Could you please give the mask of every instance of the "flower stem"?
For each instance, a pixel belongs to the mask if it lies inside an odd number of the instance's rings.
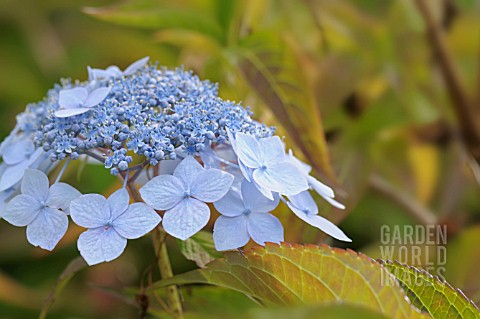
[[[157,227],[154,231],[152,237],[157,257],[158,265],[162,279],[173,277],[173,274],[168,254],[167,247],[165,242],[167,235],[161,227]],[[172,312],[173,318],[177,319],[183,318],[183,314],[181,302],[179,292],[177,286],[168,286],[166,289],[167,297],[171,312]]]
[[[152,237],[158,265],[162,279],[173,277],[173,273],[168,253],[167,247],[165,242],[167,235],[161,226],[157,226],[153,232]],[[177,286],[170,286],[166,288],[167,298],[171,313],[174,319],[183,319],[183,313],[181,301]],[[126,187],[133,198],[135,202],[144,202],[131,179],[126,182]],[[122,174],[119,175],[125,178]]]

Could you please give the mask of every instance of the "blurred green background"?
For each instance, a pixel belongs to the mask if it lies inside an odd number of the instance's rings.
[[[475,301],[480,301],[480,276],[476,267],[480,261],[480,166],[480,124],[480,1],[470,0],[334,0],[180,0],[176,1],[0,0],[0,136],[5,137],[14,126],[16,114],[22,111],[27,103],[39,101],[60,78],[87,79],[86,66],[104,67],[113,64],[123,67],[145,55],[168,67],[182,66],[193,70],[203,78],[220,83],[220,96],[252,106],[258,120],[274,125],[297,155],[313,165],[316,175],[335,188],[341,201],[347,205],[346,211],[335,211],[318,199],[322,214],[335,222],[354,240],[348,245],[333,241],[299,220],[283,206],[276,211],[286,226],[286,241],[298,243],[326,243],[363,252],[373,258],[381,258],[380,226],[431,224],[447,225],[448,233],[446,279]],[[157,277],[153,249],[149,237],[130,242],[127,250],[117,261],[86,269],[76,276],[56,301],[49,318],[138,318],[139,292]],[[72,226],[53,254],[34,248],[27,243],[24,231],[0,221],[0,318],[34,318],[64,268],[78,254],[75,241],[81,230]],[[211,288],[183,289],[186,310],[193,312],[204,312],[226,318],[228,313],[248,310],[255,304],[239,294]],[[103,167],[90,166],[78,177],[74,168],[68,172],[67,180],[84,192],[110,193],[118,184]],[[175,272],[180,273],[196,266],[181,256],[174,240],[169,242]],[[161,309],[154,297],[150,298],[151,307]],[[434,253],[420,261],[437,260]]]

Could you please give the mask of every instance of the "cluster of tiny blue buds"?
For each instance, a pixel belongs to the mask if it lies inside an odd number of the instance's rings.
[[[49,91],[46,98],[40,102],[28,105],[26,111],[18,117],[20,129],[26,132],[34,132],[34,143],[50,154],[51,161],[64,160],[67,156],[76,159],[82,154],[89,154],[92,149],[100,149],[103,153],[105,166],[115,175],[128,169],[133,160],[132,155],[136,154],[152,165],[156,165],[162,160],[176,159],[178,150],[187,155],[195,155],[213,143],[222,144],[228,139],[226,128],[251,134],[259,138],[271,136],[275,130],[251,119],[252,112],[239,104],[221,99],[218,95],[217,85],[210,82],[201,80],[191,72],[179,68],[174,70],[160,68],[155,64],[142,67],[133,74],[107,78],[103,80],[95,79],[85,82],[64,80]],[[59,117],[54,114],[62,107],[59,103],[60,91],[81,88],[92,90],[99,87],[111,88],[106,98],[85,113],[66,117]]]

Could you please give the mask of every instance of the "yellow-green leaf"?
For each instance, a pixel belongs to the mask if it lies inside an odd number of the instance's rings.
[[[240,291],[265,304],[272,304],[286,306],[339,302],[347,304],[361,306],[380,314],[395,318],[429,318],[412,306],[392,275],[382,265],[367,257],[349,250],[335,249],[325,245],[318,246],[312,245],[267,244],[265,248],[261,247],[256,247],[242,254],[238,252],[226,252],[224,259],[217,260],[209,264],[206,268],[193,271],[161,281],[153,285],[153,289],[175,284],[185,284],[200,283],[217,285]]]
[[[402,264],[398,262],[387,261],[382,262],[398,280],[414,305],[427,312],[435,319],[444,319],[455,318],[470,319],[480,318],[480,312],[474,303],[468,299],[460,290],[456,290],[445,281],[441,281],[438,277],[434,277],[424,270],[420,270],[414,267]]]

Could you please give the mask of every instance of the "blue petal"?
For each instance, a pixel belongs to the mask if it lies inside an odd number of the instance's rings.
[[[248,242],[250,238],[247,228],[247,221],[246,216],[242,214],[242,215],[234,217],[230,217],[222,216],[218,217],[214,225],[213,234],[213,239],[215,244],[215,248],[219,251],[234,249],[245,246]]]
[[[236,162],[238,159],[238,157],[234,151],[232,146],[225,143],[226,144],[221,144],[216,146],[214,150],[214,153],[218,156],[228,161],[232,162]]]
[[[92,82],[96,80],[97,78],[96,74],[95,73],[94,69],[89,66],[87,66],[88,78],[89,81]]]
[[[116,75],[113,73],[103,69],[93,68],[89,68],[89,79],[92,80],[108,78]]]
[[[342,241],[351,242],[351,239],[346,236],[343,231],[334,224],[326,219],[318,215],[312,214],[307,214],[303,211],[294,206],[290,201],[288,205],[293,212],[301,219],[307,223],[323,231],[330,236]]]
[[[272,163],[281,161],[285,160],[285,152],[284,145],[280,137],[276,136],[271,136],[273,137],[268,137],[259,139],[258,141],[260,145],[265,163]]]
[[[90,108],[97,105],[103,101],[107,97],[111,90],[111,87],[101,87],[89,93],[88,97],[85,102],[84,107],[89,108]]]
[[[245,210],[244,203],[239,192],[240,191],[231,190],[218,201],[214,202],[214,206],[218,212],[225,216],[234,217],[242,214]]]
[[[307,180],[310,185],[317,193],[323,197],[325,197],[334,198],[335,196],[334,192],[331,188],[324,184],[319,181],[313,177],[308,175]]]
[[[267,198],[272,201],[274,201],[275,197],[274,198],[274,193],[272,193],[272,191],[262,186],[261,186],[253,180],[253,176],[251,181],[260,192]],[[279,195],[276,193],[275,193],[275,194]]]
[[[103,262],[107,262],[118,258],[123,252],[127,244],[127,239],[126,239],[118,234],[113,227],[98,227],[100,228],[90,229],[82,233],[79,237],[77,245],[81,255],[90,266]]]
[[[52,208],[61,209],[66,213],[69,213],[69,209],[71,201],[83,195],[76,189],[70,185],[63,183],[59,182],[54,184],[50,188],[49,193],[46,202],[47,206]]]
[[[274,192],[287,195],[292,195],[297,194],[309,188],[309,186],[306,180],[296,167],[292,164],[288,162],[283,162],[281,163],[276,163],[267,167],[265,170],[260,169],[256,169],[253,174],[253,180],[261,186]]]
[[[176,168],[181,162],[182,160],[179,158],[174,159],[176,160],[170,160],[162,161],[162,163],[160,166],[159,171],[159,175],[165,175],[167,174],[172,175]]]
[[[339,209],[345,209],[345,206],[337,201],[333,199],[335,195],[332,189],[311,176],[308,176],[307,179],[312,188],[321,196],[328,202],[333,206]]]
[[[237,152],[236,149],[236,142],[234,134],[228,127],[224,128],[226,129],[227,135],[230,143],[235,153]]]
[[[223,171],[216,169],[208,169],[200,173],[191,185],[190,193],[192,197],[194,197],[204,202],[214,202],[220,200],[229,190],[232,184],[234,179],[233,175]]]
[[[28,195],[18,195],[11,200],[6,206],[3,213],[3,218],[11,224],[15,226],[23,227],[31,223],[38,215],[42,206],[36,199]]]
[[[235,142],[236,146],[235,148],[238,156],[241,161],[248,167],[253,168],[258,168],[263,164],[262,153],[259,142],[253,136],[239,132],[236,134],[236,138]]]
[[[240,170],[247,181],[252,182],[252,179],[253,169],[246,167],[240,159],[239,158],[238,163]]]
[[[124,70],[123,74],[127,76],[130,75],[134,74],[135,72],[144,66],[145,66],[149,59],[149,57],[148,56],[134,62],[130,65]]]
[[[143,236],[148,233],[157,226],[161,222],[161,218],[152,208],[147,205],[143,203],[135,203],[130,205],[126,211],[115,220],[113,221],[113,225],[116,231],[122,236],[128,239],[135,239]]]
[[[250,183],[246,180],[244,180],[241,185],[241,189],[243,201],[246,209],[248,209],[252,212],[265,213],[269,212],[273,210],[278,206],[279,202],[279,197],[277,194],[274,198],[274,200],[271,200],[263,195],[257,188],[253,183]]]
[[[66,109],[58,110],[55,112],[55,116],[59,118],[62,118],[69,117],[82,114],[87,112],[91,109],[89,108],[75,108],[71,109]]]
[[[78,225],[87,228],[94,228],[103,226],[107,224],[110,220],[111,216],[110,211],[107,200],[102,196],[98,194],[87,194],[79,197],[71,202],[70,207],[70,213],[73,221]]]
[[[311,215],[319,214],[318,213],[318,206],[309,192],[310,191],[305,191],[298,194],[288,196],[288,197],[290,201],[289,207],[292,205],[298,210],[302,211]]]
[[[130,199],[130,197],[128,191],[124,188],[122,188],[118,190],[111,194],[107,200],[109,207],[111,215],[111,219],[114,220],[119,216],[126,211],[129,205]]]
[[[14,165],[26,160],[27,160],[27,154],[31,153],[34,149],[34,145],[32,140],[26,139],[28,140],[24,140],[18,141],[12,140],[11,143],[2,144],[2,156],[4,163],[10,165]]]
[[[311,166],[301,161],[293,155],[293,153],[291,149],[290,148],[288,155],[288,156],[291,161],[299,170],[305,174],[309,174],[311,172],[312,168]]]
[[[141,197],[146,203],[155,209],[160,210],[166,210],[175,206],[184,198],[186,190],[181,180],[175,176],[169,175],[161,175],[156,177],[155,177],[144,185],[140,190]]]
[[[345,209],[345,206],[332,198],[327,197],[323,196],[322,196],[328,203],[335,207],[339,209]]]
[[[81,107],[87,98],[88,96],[88,90],[82,87],[77,87],[77,88],[62,90],[59,93],[59,102],[58,102],[60,107],[68,109]]]
[[[284,230],[282,225],[280,221],[274,216],[270,214],[266,213],[253,213],[248,216],[247,227],[248,231],[252,239],[257,243],[264,246],[266,242],[279,243],[284,241]]]
[[[46,201],[49,191],[49,181],[47,176],[42,172],[38,170],[27,169],[24,174],[23,179],[21,185],[21,190],[22,194],[29,195],[34,198],[41,202]]]
[[[205,150],[201,151],[199,155],[203,164],[204,168],[215,168],[219,169],[221,168],[221,164],[219,160],[215,157],[217,156],[212,149],[210,145],[211,144],[207,144]]]
[[[203,228],[207,224],[210,217],[210,211],[208,206],[204,203],[193,198],[187,198],[171,209],[166,211],[163,217],[163,226],[166,232],[171,235],[182,240],[189,238]]]
[[[42,209],[34,221],[27,226],[27,240],[34,246],[38,246],[49,251],[53,250],[60,240],[66,233],[68,226],[68,219],[66,214],[59,210],[46,207]]]
[[[184,182],[185,186],[190,187],[190,186],[200,173],[206,170],[197,162],[193,156],[188,156],[183,160],[181,161],[176,168],[173,174],[175,176]]]
[[[241,184],[244,179],[245,181],[245,179],[241,171],[238,169],[234,167],[227,167],[226,166],[225,171],[233,175],[234,176],[234,180],[231,187],[234,188],[240,189]]]
[[[108,73],[108,77],[118,77],[122,75],[122,72],[118,66],[114,65],[108,67],[104,70]]]
[[[6,191],[0,192],[0,219],[3,218],[3,214],[6,206],[9,201],[11,196],[12,196],[15,191],[13,190],[8,190]]]
[[[52,164],[52,163],[48,158],[48,153],[44,152],[42,148],[37,148],[30,156],[28,160],[28,165],[30,168],[37,169],[44,171],[48,168],[49,168],[49,172],[58,164],[56,163]],[[45,164],[46,163],[48,164],[43,166],[44,169],[40,169],[41,164]]]
[[[6,190],[10,188],[19,182],[22,178],[24,174],[24,173],[28,166],[28,163],[29,162],[25,161],[18,164],[11,166],[7,167],[3,173],[0,180],[0,191],[2,191]]]

